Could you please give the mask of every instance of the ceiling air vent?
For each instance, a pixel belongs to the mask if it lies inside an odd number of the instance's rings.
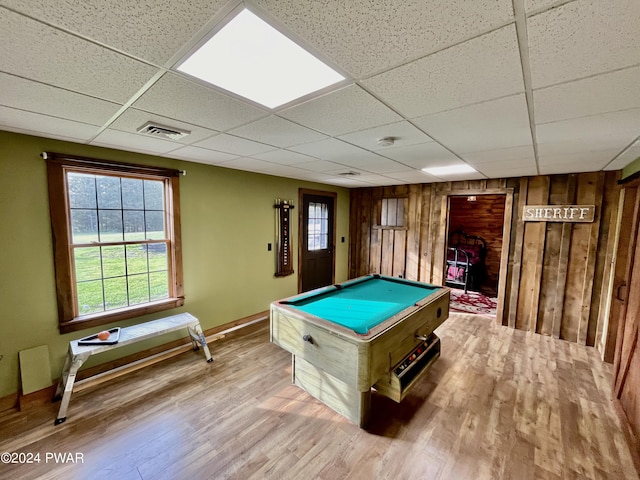
[[[359,172],[351,171],[345,171],[347,172],[342,172],[337,175],[344,176],[357,176],[361,174]]]
[[[140,133],[160,138],[168,139],[172,140],[176,140],[186,136],[192,132],[171,127],[164,126],[153,122],[147,122],[141,127],[137,130],[139,134]]]

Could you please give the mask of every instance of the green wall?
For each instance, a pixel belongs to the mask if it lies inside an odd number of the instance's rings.
[[[622,169],[622,179],[625,179],[636,173],[640,171],[640,157],[637,158]]]
[[[186,170],[188,174],[180,179],[185,300],[184,307],[110,325],[123,326],[185,311],[198,317],[204,330],[269,309],[269,302],[297,293],[297,274],[275,279],[275,253],[267,251],[267,244],[275,241],[275,215],[273,205],[275,198],[290,199],[297,203],[299,187],[337,192],[336,282],[347,280],[348,269],[349,191],[343,188],[245,172],[229,169],[0,131],[0,356],[0,398],[19,391],[18,351],[42,345],[48,345],[53,379],[59,376],[69,341],[93,333],[96,328],[63,335],[59,333],[58,326],[45,163],[39,154],[48,151],[143,164],[150,164]],[[97,356],[87,362],[87,366],[102,362],[178,338],[176,333]],[[293,210],[292,228],[294,268],[297,273],[298,233],[297,210]],[[211,353],[216,356],[214,343]]]

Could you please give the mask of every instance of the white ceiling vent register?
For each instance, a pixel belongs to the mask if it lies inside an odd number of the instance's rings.
[[[160,138],[170,139],[171,140],[177,140],[190,134],[190,131],[183,130],[158,124],[154,122],[147,122],[136,131],[140,133]]]

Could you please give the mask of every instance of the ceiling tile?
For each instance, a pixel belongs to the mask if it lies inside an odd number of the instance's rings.
[[[553,5],[558,3],[564,0],[524,0],[526,12],[528,13],[545,9],[549,8]]]
[[[370,187],[373,185],[357,180],[358,177],[344,176],[345,177],[330,177],[325,180],[326,183],[332,185],[350,188],[359,188]]]
[[[390,173],[387,176],[394,179],[399,181],[401,183],[407,183],[411,184],[420,183],[434,183],[442,181],[438,178],[433,176],[419,170],[414,170],[410,172],[406,172]]]
[[[315,142],[291,147],[290,150],[302,153],[316,158],[320,158],[326,160],[338,161],[351,158],[366,158],[371,153],[360,148],[333,138],[327,138],[327,139]]]
[[[525,96],[521,94],[456,109],[419,118],[414,121],[416,125],[420,127],[432,137],[458,154],[527,145],[532,143],[531,134]]]
[[[491,163],[498,163],[507,166],[513,162],[527,161],[535,165],[535,155],[532,144],[522,146],[475,152],[470,152],[461,154],[462,158],[469,163],[476,166]]]
[[[401,117],[355,84],[280,112],[279,115],[300,124],[329,135],[338,135],[400,121]]]
[[[255,0],[258,5],[280,20],[284,25],[310,45],[332,59],[354,76],[359,78],[406,62],[496,27],[513,19],[511,0],[496,0],[489,2],[471,2],[463,0],[441,0],[402,2],[391,0],[379,0],[375,2],[334,0],[320,2],[313,0]]]
[[[24,111],[6,107],[0,105],[0,129],[9,131],[65,140],[75,142],[85,142],[97,134],[99,130],[99,127],[49,116]]]
[[[112,51],[4,9],[0,9],[0,64],[3,71],[9,73],[118,103],[124,103],[146,83],[156,73],[157,69]]]
[[[160,154],[169,152],[182,146],[170,140],[158,139],[143,135],[108,129],[99,134],[90,144],[93,145],[123,150],[124,149],[139,152]]]
[[[640,35],[638,35],[638,18],[640,18],[640,2],[628,0],[577,0],[529,18],[528,25],[529,54],[533,87],[537,88],[617,69],[640,64]]]
[[[266,112],[211,89],[173,74],[166,74],[135,102],[134,106],[139,109],[191,123],[215,130],[223,131],[249,122],[266,115]]]
[[[28,80],[0,72],[0,104],[20,109],[95,125],[103,125],[117,112],[121,105],[72,92],[40,83]]]
[[[491,178],[511,178],[525,176],[534,176],[538,175],[535,165],[527,166],[521,166],[510,168],[506,168],[500,165],[491,166],[487,165],[483,165],[478,170],[488,177]]]
[[[185,146],[166,154],[167,157],[193,161],[200,163],[215,164],[231,160],[238,157],[234,155],[193,146]]]
[[[627,110],[543,124],[536,127],[536,132],[539,154],[555,154],[560,153],[593,151],[607,149],[616,149],[620,151],[632,142],[640,132],[640,108]]]
[[[195,143],[218,133],[218,132],[188,123],[135,109],[130,107],[112,123],[109,128],[132,133],[136,133],[138,129],[148,122],[151,121],[167,127],[172,127],[191,132],[190,134],[174,141],[181,144],[190,144]]]
[[[390,147],[379,153],[389,158],[418,169],[430,166],[436,166],[447,165],[451,163],[458,163],[459,159],[453,154],[438,143],[432,142],[420,144],[396,147]]]
[[[640,89],[638,85],[640,78],[640,67],[635,67],[595,76],[534,91],[534,110],[537,123],[542,123],[621,110],[640,106]]]
[[[369,172],[381,174],[404,172],[415,170],[414,168],[395,161],[381,157],[377,159],[372,159],[364,163],[354,164]]]
[[[605,167],[605,170],[614,170],[621,169],[625,167],[632,162],[640,157],[640,139],[632,144],[629,148],[623,151],[610,163]]]
[[[592,160],[586,159],[577,155],[573,155],[569,156],[562,156],[552,159],[547,163],[540,165],[540,174],[543,175],[559,174],[564,173],[573,173],[597,171],[601,170],[603,167],[603,162],[599,157]]]
[[[365,156],[340,160],[339,163],[342,167],[347,167],[352,170],[354,169],[358,169],[368,173],[382,173],[399,172],[412,170],[412,168],[402,164],[374,154],[370,154],[369,156]]]
[[[235,129],[228,132],[235,135],[282,148],[315,141],[326,138],[326,135],[317,132],[296,124],[285,119],[273,115]]]
[[[537,175],[537,167],[535,159],[532,157],[530,158],[521,158],[505,159],[492,161],[488,161],[476,164],[469,162],[479,172],[491,178],[512,177],[523,175],[524,176]]]
[[[282,149],[253,155],[251,157],[266,161],[279,164],[288,165],[306,163],[314,160],[314,158],[308,156],[300,153]]]
[[[391,148],[429,142],[433,141],[430,137],[407,121],[403,121],[372,128],[339,136],[340,139],[371,151],[377,151],[384,155],[384,151]],[[378,144],[378,140],[387,137],[393,137],[395,143],[391,146],[382,146]]]
[[[58,27],[63,28],[160,65],[168,60],[203,27],[206,23],[220,8],[226,4],[228,0],[192,0],[180,3],[178,8],[173,0],[142,0],[133,2],[125,0],[84,0],[80,2],[75,0],[31,0],[27,3],[22,0],[1,0],[3,5]]]
[[[505,27],[363,81],[363,85],[379,98],[408,118],[413,118],[424,115],[509,95],[523,91],[524,87],[515,27],[510,25]]]
[[[225,162],[220,163],[218,166],[229,168],[244,170],[261,173],[268,172],[274,165],[269,162],[264,161],[252,158],[242,157],[244,158],[239,158]]]
[[[317,160],[303,163],[297,165],[298,168],[301,168],[316,172],[327,172],[336,171],[341,168],[343,168],[343,165],[333,162],[322,160]]]
[[[226,134],[220,134],[197,143],[197,146],[237,155],[238,156],[248,156],[275,150],[274,147],[242,138]]]
[[[480,172],[470,172],[472,173],[441,175],[435,178],[440,178],[440,181],[452,181],[473,180],[480,180],[486,178],[485,175]]]
[[[372,174],[363,174],[365,175],[360,175],[353,177],[358,181],[367,183],[371,185],[393,185],[398,184],[398,180],[387,176]]]
[[[541,173],[545,171],[549,172],[552,167],[555,173],[559,173],[559,170],[564,166],[579,165],[581,162],[585,171],[593,171],[600,170],[612,160],[621,150],[616,149],[609,150],[587,151],[576,153],[574,152],[566,154],[543,154],[539,155],[539,165]]]

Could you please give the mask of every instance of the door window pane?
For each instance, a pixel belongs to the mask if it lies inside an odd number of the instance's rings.
[[[308,230],[307,249],[310,250],[328,249],[328,238],[329,234],[328,229],[328,203],[309,202],[309,215],[307,228]]]

